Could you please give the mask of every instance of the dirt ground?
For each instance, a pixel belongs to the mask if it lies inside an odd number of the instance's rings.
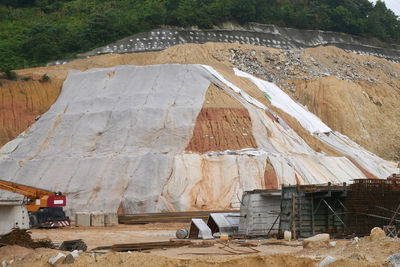
[[[61,243],[66,240],[82,239],[88,247],[88,250],[101,246],[109,246],[115,244],[148,242],[163,241],[167,241],[175,237],[176,230],[183,228],[189,229],[190,224],[174,223],[158,223],[154,224],[132,225],[121,224],[111,227],[77,227],[73,226],[69,228],[57,229],[35,229],[31,230],[33,239],[39,239],[48,238],[57,243]]]
[[[336,246],[321,246],[317,248],[311,248],[303,249],[301,241],[287,241],[272,239],[256,239],[237,242],[233,241],[209,240],[211,241],[194,240],[192,245],[179,248],[159,249],[143,252],[122,252],[118,253],[105,250],[93,252],[92,249],[99,246],[109,246],[114,244],[159,241],[166,241],[175,238],[175,231],[183,227],[188,228],[189,224],[173,223],[159,223],[155,224],[135,225],[120,225],[113,227],[71,227],[63,229],[56,229],[50,230],[38,229],[32,230],[32,239],[50,238],[54,243],[60,243],[65,240],[83,239],[88,247],[88,251],[80,254],[72,265],[77,266],[86,266],[90,265],[101,266],[232,266],[316,266],[328,255],[338,259],[331,266],[391,266],[387,260],[388,256],[400,252],[400,240],[391,238],[378,241],[371,241],[370,237],[361,238],[357,241],[351,240],[336,240]],[[0,262],[12,266],[51,266],[48,262],[49,258],[58,254],[58,250],[40,248],[36,250],[17,246],[6,246],[0,248]]]

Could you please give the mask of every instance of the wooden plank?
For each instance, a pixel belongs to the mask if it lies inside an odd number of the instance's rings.
[[[117,252],[132,251],[138,251],[156,249],[169,248],[176,247],[180,247],[184,246],[189,245],[192,243],[190,240],[182,240],[180,241],[174,241],[152,242],[136,243],[120,244],[116,244],[111,246],[112,250]]]
[[[119,215],[118,218],[120,224],[140,224],[162,222],[190,222],[192,218],[199,218],[205,220],[209,217],[210,213],[228,213],[241,212],[238,210],[220,210],[216,211],[199,211],[177,212],[155,213],[151,213],[131,214]]]
[[[298,239],[296,237],[296,230],[295,215],[295,193],[293,193],[292,206],[293,211],[292,212],[292,222],[293,236],[294,240]]]

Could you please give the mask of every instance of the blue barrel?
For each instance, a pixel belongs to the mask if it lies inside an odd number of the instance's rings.
[[[188,238],[189,235],[189,231],[187,229],[183,228],[176,231],[176,237],[179,239],[184,239]]]

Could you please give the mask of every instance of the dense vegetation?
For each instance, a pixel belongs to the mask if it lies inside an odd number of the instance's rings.
[[[0,0],[0,70],[5,71],[12,69],[39,65],[55,59],[71,57],[77,53],[101,46],[131,34],[152,29],[161,25],[190,26],[196,25],[201,28],[209,28],[227,21],[236,22],[242,24],[249,22],[256,22],[297,28],[330,30],[370,37],[375,37],[388,42],[400,43],[400,22],[393,12],[387,8],[383,2],[379,1],[374,5],[367,0]]]

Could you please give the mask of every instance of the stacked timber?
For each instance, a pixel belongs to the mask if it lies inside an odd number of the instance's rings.
[[[236,212],[240,212],[236,210],[220,210],[218,211],[195,211],[179,212],[157,213],[149,213],[133,214],[119,215],[118,220],[120,224],[141,224],[161,222],[191,222],[191,218],[196,218],[200,219],[207,220],[207,219],[211,213],[219,213]]]
[[[112,250],[117,252],[136,251],[148,250],[153,249],[160,249],[165,248],[180,247],[188,245],[190,245],[192,242],[188,240],[182,240],[178,241],[167,241],[155,242],[139,243],[117,244],[110,246]]]

